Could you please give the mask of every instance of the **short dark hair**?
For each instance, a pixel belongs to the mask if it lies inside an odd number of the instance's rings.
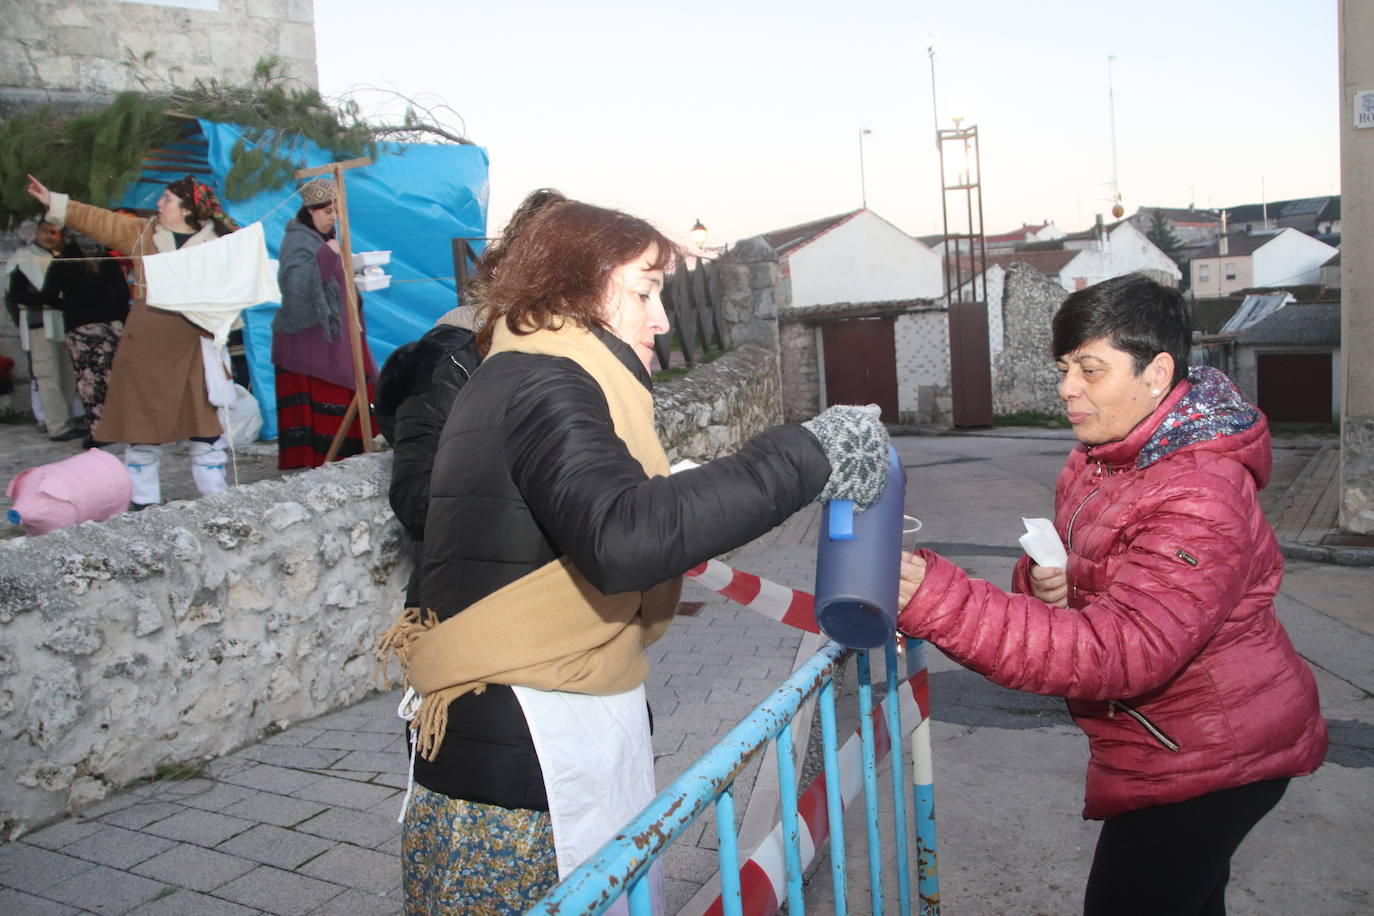
[[[545,203],[519,229],[504,252],[482,294],[479,307],[486,320],[478,334],[479,350],[487,352],[496,321],[503,320],[512,332],[523,333],[556,327],[569,318],[586,327],[604,326],[603,310],[611,273],[653,248],[657,251],[650,268],[669,270],[681,259],[679,247],[642,218],[568,199]]]
[[[1178,290],[1164,286],[1139,272],[1107,280],[1071,294],[1062,304],[1052,319],[1052,354],[1056,361],[1093,340],[1105,338],[1116,348],[1131,355],[1135,372],[1138,376],[1160,352],[1173,356],[1174,374],[1171,386],[1186,377],[1192,341],[1192,318],[1186,301]]]

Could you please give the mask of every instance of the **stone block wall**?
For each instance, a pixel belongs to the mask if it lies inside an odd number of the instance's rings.
[[[901,315],[896,320],[894,329],[899,415],[901,423],[927,426],[948,426],[952,420],[952,394],[950,380],[950,365],[948,308],[940,306],[931,307]]]
[[[1008,270],[1004,279],[1001,306],[1003,332],[1002,347],[992,361],[993,413],[998,414],[1032,411],[1060,415],[1063,408],[1057,393],[1058,376],[1054,369],[1051,353],[1051,318],[1068,294],[1058,283],[1023,264],[1014,264]],[[990,302],[989,312],[999,306],[999,302]]]
[[[119,91],[134,89],[164,90],[172,86],[188,86],[198,78],[236,84],[246,82],[259,58],[277,55],[291,76],[312,87],[318,86],[312,0],[216,0],[180,6],[113,0],[31,0],[6,6],[4,31],[0,35],[0,117],[17,107],[39,103],[84,104],[105,100]]]
[[[790,305],[790,281],[782,274],[776,254],[760,236],[742,241],[717,261],[725,334],[728,346],[736,346],[750,341],[776,348],[779,334],[777,319],[778,311]]]
[[[0,839],[8,839],[102,798],[116,789],[155,774],[158,767],[221,755],[293,722],[355,702],[374,689],[372,649],[377,635],[397,616],[410,567],[409,554],[386,499],[392,456],[382,452],[233,489],[223,494],[89,523],[38,537],[0,541],[0,774]],[[776,351],[753,343],[658,389],[658,425],[671,459],[704,460],[734,451],[746,438],[781,419]]]
[[[783,422],[777,351],[758,343],[747,343],[683,377],[661,386],[655,396],[658,429],[671,463],[686,459],[700,463],[735,452],[742,443],[763,429]]]
[[[811,418],[821,411],[820,347],[817,327],[805,322],[787,322],[780,325],[780,347],[783,415],[788,422],[800,422]]]

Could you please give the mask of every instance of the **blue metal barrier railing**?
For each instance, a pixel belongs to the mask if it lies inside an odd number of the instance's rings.
[[[900,914],[911,914],[908,800],[903,754],[904,720],[917,722],[911,734],[915,772],[913,793],[920,916],[939,916],[939,897],[931,780],[926,673],[919,641],[907,641],[905,681],[898,678],[896,640],[884,646],[886,675],[884,700],[874,709],[868,651],[856,651],[861,724],[857,733],[840,748],[836,720],[834,679],[852,652],[830,641],[644,809],[640,815],[527,912],[527,916],[597,916],[626,894],[630,916],[651,916],[648,874],[652,863],[714,803],[718,834],[722,896],[707,912],[731,916],[771,916],[785,899],[791,914],[804,914],[802,877],[811,857],[828,836],[835,914],[847,914],[847,880],[843,813],[863,783],[868,834],[870,903],[872,914],[883,914],[883,846],[879,833],[877,770],[883,755],[892,752],[892,811],[896,830],[891,850],[897,874]],[[782,821],[741,867],[738,856],[733,787],[735,779],[772,740],[776,743]],[[824,773],[802,794],[797,785],[791,722],[811,697],[818,697]],[[803,856],[802,831],[808,834],[810,856]]]

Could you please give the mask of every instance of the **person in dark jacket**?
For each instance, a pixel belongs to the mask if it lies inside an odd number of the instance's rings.
[[[6,304],[12,318],[27,338],[25,349],[29,357],[31,377],[36,388],[35,413],[42,409],[41,421],[50,440],[65,441],[81,437],[85,432],[71,417],[74,375],[65,342],[54,326],[53,315],[44,292],[50,265],[64,246],[63,231],[59,224],[45,219],[34,224],[34,240],[16,252],[5,267],[4,290]]]
[[[401,346],[385,361],[379,379],[375,409],[380,431],[393,447],[393,470],[389,493],[391,507],[414,545],[414,567],[406,589],[406,607],[416,606],[419,599],[419,576],[424,527],[428,508],[430,476],[440,433],[457,394],[480,362],[473,333],[477,316],[477,304],[465,304],[441,316],[435,327],[418,340]],[[479,302],[506,250],[532,216],[550,203],[567,199],[560,191],[543,187],[529,194],[515,210],[500,238],[485,249],[463,293],[471,303]]]
[[[50,266],[43,293],[48,305],[63,312],[66,328],[65,343],[75,371],[76,387],[91,428],[98,422],[104,403],[112,361],[130,306],[129,288],[123,271],[108,249],[90,241],[88,250],[70,239]],[[99,444],[88,433],[82,447],[89,448]]]
[[[520,230],[483,293],[479,344],[487,356],[454,402],[435,456],[421,565],[420,604],[384,635],[378,650],[400,656],[409,688],[405,712],[413,717],[413,789],[404,815],[403,862],[407,914],[521,913],[625,824],[656,793],[643,680],[648,669],[642,650],[664,633],[675,612],[684,571],[762,534],[817,497],[854,499],[861,508],[877,499],[885,479],[887,437],[874,408],[832,408],[806,425],[776,426],[754,437],[735,454],[672,475],[655,431],[650,366],[653,338],[669,329],[660,296],[665,274],[678,257],[673,244],[642,220],[572,200],[547,205]]]
[[[1067,698],[1070,712],[1090,741],[1084,817],[1104,820],[1085,893],[1085,916],[1223,915],[1231,856],[1252,827],[1278,802],[1291,778],[1313,772],[1325,757],[1327,734],[1312,673],[1294,648],[1274,611],[1283,565],[1275,536],[1257,501],[1271,467],[1270,437],[1264,415],[1244,402],[1227,376],[1210,367],[1187,368],[1192,326],[1183,296],[1140,275],[1129,275],[1069,295],[1053,319],[1053,344],[1067,416],[1081,444],[1070,455],[1056,487],[1055,525],[1067,550],[1067,569],[1020,558],[1009,595],[926,550],[903,560],[899,630],[932,642],[956,660],[1005,687]]]
[[[440,434],[455,398],[480,363],[471,322],[471,306],[445,313],[435,327],[419,339],[399,347],[388,358],[380,371],[375,409],[379,430],[393,448],[393,467],[389,493],[390,506],[413,544],[414,567],[406,589],[406,607],[419,605],[419,575],[425,523],[429,504],[429,483]]]

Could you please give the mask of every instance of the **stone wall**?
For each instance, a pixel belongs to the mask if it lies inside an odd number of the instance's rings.
[[[1058,415],[1062,413],[1062,404],[1057,393],[1058,375],[1054,372],[1051,354],[1051,318],[1068,294],[1060,285],[1023,264],[1013,264],[1005,275],[1001,303],[1003,336],[1001,348],[992,361],[993,413],[998,414],[1033,411]],[[989,304],[990,311],[1000,305],[994,302]]]
[[[392,456],[380,453],[233,489],[227,493],[69,528],[40,537],[0,541],[0,774],[0,838],[11,838],[166,767],[222,754],[297,721],[355,702],[373,689],[371,652],[377,634],[397,616],[410,566],[401,531],[386,501]],[[781,416],[776,352],[754,343],[659,388],[659,429],[672,460],[723,455]]]
[[[160,91],[173,86],[187,87],[198,78],[236,84],[246,82],[259,58],[277,55],[290,75],[311,87],[318,86],[312,0],[201,0],[174,5],[112,0],[28,0],[5,5],[5,27],[0,38],[0,117],[19,107],[35,104],[83,105],[105,100],[119,91],[145,89]]]
[[[757,343],[747,343],[685,376],[659,387],[655,398],[658,430],[672,464],[685,458],[700,463],[734,452],[746,440],[763,429],[783,422],[777,351]]]
[[[948,427],[952,420],[952,395],[950,375],[949,327],[947,306],[933,306],[901,315],[896,319],[894,331],[899,401],[898,405],[900,422],[907,425]]]
[[[790,282],[782,273],[775,252],[760,236],[742,241],[717,261],[725,333],[728,347],[752,341],[775,349],[778,342],[777,312],[790,306]]]
[[[820,348],[818,327],[804,322],[788,322],[780,325],[780,350],[783,414],[788,422],[800,422],[811,418],[821,411],[822,383],[820,368]]]

